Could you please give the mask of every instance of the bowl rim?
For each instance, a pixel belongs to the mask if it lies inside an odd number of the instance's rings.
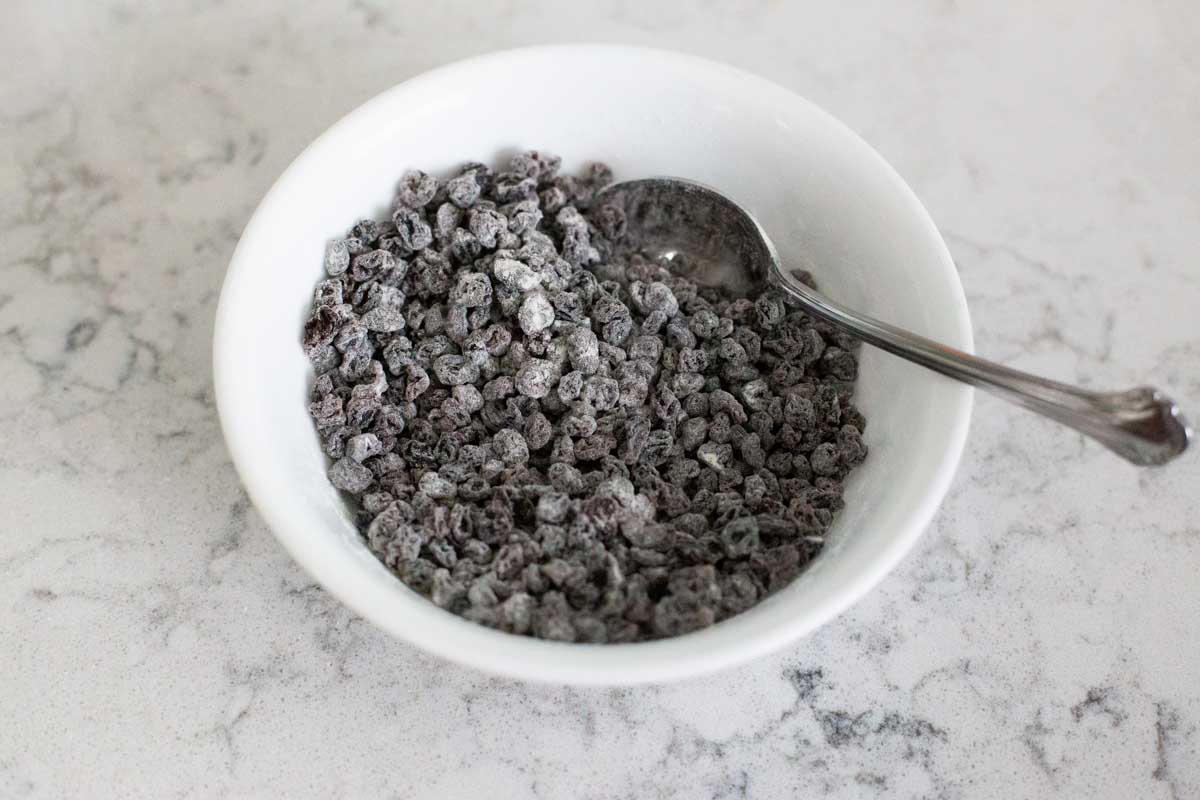
[[[771,80],[720,62],[670,50],[637,46],[590,43],[539,45],[490,52],[445,64],[410,78],[378,94],[346,113],[299,153],[268,190],[249,219],[230,260],[215,313],[213,341],[213,381],[218,418],[231,459],[249,498],[277,540],[316,582],[359,615],[395,637],[452,662],[498,676],[545,683],[611,686],[666,682],[725,670],[779,649],[827,623],[867,594],[901,561],[924,532],[948,490],[964,450],[973,404],[973,390],[959,385],[953,411],[947,421],[946,445],[941,460],[916,509],[883,547],[859,567],[853,578],[801,616],[763,631],[734,647],[681,650],[678,643],[713,634],[719,625],[679,637],[640,643],[595,645],[544,641],[488,629],[428,604],[433,613],[414,626],[398,616],[382,614],[372,598],[360,590],[352,570],[327,564],[321,547],[303,532],[270,488],[240,430],[252,422],[240,410],[233,360],[242,343],[237,331],[238,285],[253,265],[246,256],[247,243],[261,235],[263,212],[284,194],[290,180],[366,117],[408,92],[484,68],[531,56],[559,58],[589,53],[683,65],[750,84],[802,106],[856,141],[863,153],[898,186],[915,218],[941,249],[940,280],[945,281],[953,298],[952,315],[959,349],[973,352],[973,334],[965,296],[948,248],[924,206],[894,168],[858,134],[816,104]]]

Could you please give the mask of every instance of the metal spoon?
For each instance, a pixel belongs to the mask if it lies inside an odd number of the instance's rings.
[[[602,213],[605,206],[616,204],[625,210],[627,240],[634,241],[646,255],[673,261],[698,283],[725,287],[738,294],[754,293],[770,283],[788,294],[809,313],[881,349],[952,378],[982,388],[1087,435],[1135,465],[1162,465],[1183,453],[1192,434],[1174,401],[1151,386],[1105,393],[1078,388],[1028,374],[973,356],[861,314],[829,299],[785,271],[767,234],[747,211],[709,187],[683,179],[660,177],[614,184],[598,194],[592,207]]]

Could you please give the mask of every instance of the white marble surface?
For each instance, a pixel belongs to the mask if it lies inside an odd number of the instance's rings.
[[[209,345],[215,299],[232,246],[257,199],[302,146],[344,112],[398,80],[470,53],[533,42],[586,39],[658,44],[725,59],[796,88],[862,132],[909,180],[943,230],[963,274],[981,351],[1014,365],[1089,384],[1122,386],[1153,377],[1200,414],[1200,5],[1182,0],[1104,6],[1083,2],[791,3],[603,3],[507,2],[486,13],[481,2],[300,4],[230,3],[39,2],[16,0],[0,25],[0,567],[0,797],[512,797],[516,798],[1037,797],[1200,797],[1200,460],[1195,454],[1165,471],[1135,471],[1079,437],[981,397],[963,465],[946,504],[917,550],[868,599],[809,639],[741,670],[680,685],[620,692],[520,686],[440,663],[377,632],[314,587],[282,551],[245,500],[222,444],[211,399]]]

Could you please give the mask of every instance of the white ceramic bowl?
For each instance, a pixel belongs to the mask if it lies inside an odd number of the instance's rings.
[[[332,488],[305,403],[313,375],[298,342],[314,284],[322,274],[323,244],[363,216],[385,212],[399,174],[408,167],[446,172],[465,160],[493,161],[524,147],[561,153],[567,171],[595,158],[611,164],[618,180],[657,174],[684,176],[718,188],[751,210],[769,232],[785,262],[810,268],[826,293],[879,317],[969,352],[973,341],[963,293],[948,251],[926,212],[900,177],[863,141],[824,111],[775,84],[720,64],[669,52],[624,47],[571,45],[522,49],[479,57],[434,70],[387,91],[346,116],[303,152],[270,190],[246,227],[228,270],[215,321],[214,366],[217,404],[230,453],[252,500],[279,540],[324,588],[387,632],[455,662],[516,678],[580,684],[626,684],[663,681],[718,670],[781,647],[828,621],[870,590],[912,547],[945,495],[964,443],[971,407],[971,390],[872,349],[863,351],[856,401],[868,419],[869,458],[853,474],[824,552],[794,584],[747,612],[703,631],[652,643],[600,645],[554,643],[497,632],[456,617],[409,590],[368,552],[340,495]]]

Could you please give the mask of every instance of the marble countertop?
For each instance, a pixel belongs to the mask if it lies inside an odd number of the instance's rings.
[[[151,14],[128,2],[48,4],[16,0],[0,29],[0,463],[0,797],[509,797],[518,798],[1039,797],[1188,798],[1200,796],[1200,463],[1195,453],[1165,471],[1136,471],[1078,436],[981,396],[960,473],[927,535],[897,571],[849,613],[777,655],[709,679],[636,690],[580,690],[519,685],[448,665],[384,636],[317,589],[275,542],[240,490],[214,418],[209,347],[215,301],[231,249],[260,196],[301,147],[343,113],[396,81],[468,54],[527,43],[584,39],[655,44],[723,59],[795,88],[853,126],[903,173],[940,225],[961,270],[981,352],[1015,366],[1098,387],[1158,381],[1200,415],[1200,5],[1160,0],[1101,11],[1085,2],[864,4],[752,3],[508,2],[486,13],[481,3],[155,3]]]

